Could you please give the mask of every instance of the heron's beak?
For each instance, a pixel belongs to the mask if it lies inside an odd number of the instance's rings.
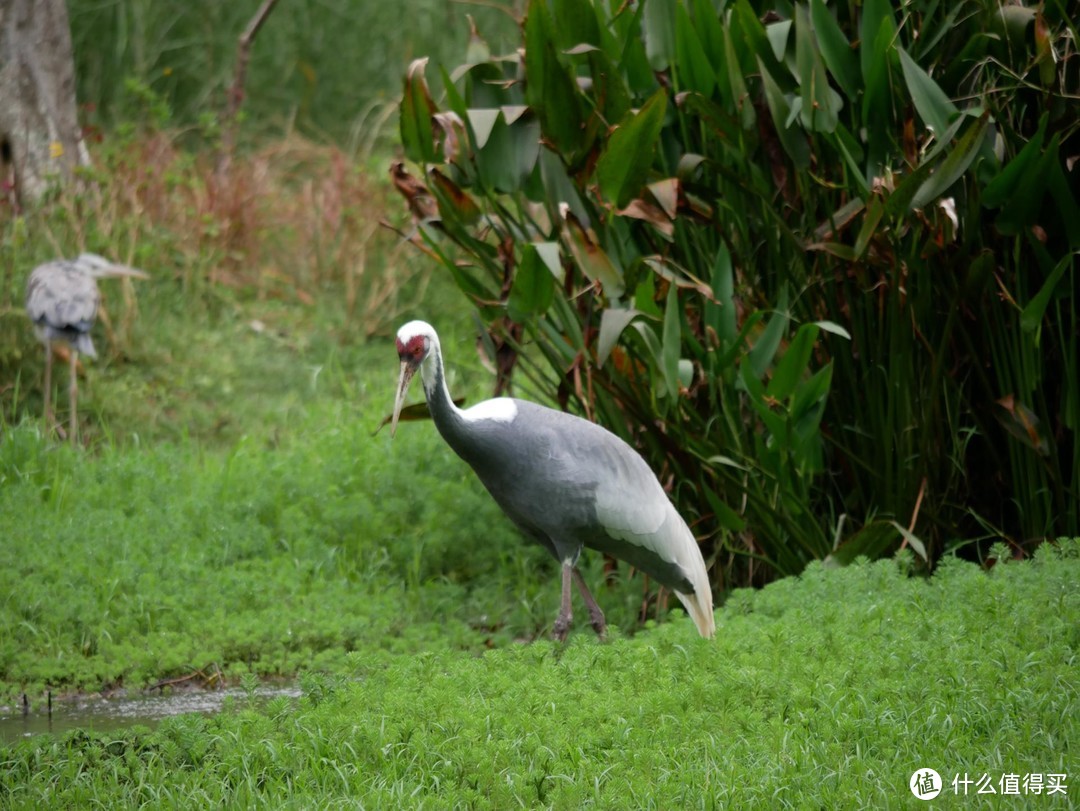
[[[131,276],[135,279],[149,279],[151,275],[144,270],[136,268],[130,268],[125,265],[113,265],[109,270],[109,275],[120,276]]]
[[[408,361],[402,360],[400,368],[400,376],[395,401],[391,423],[391,438],[395,435],[399,417],[410,382],[418,366],[410,364]]]
[[[103,275],[109,277],[130,277],[144,279],[149,278],[149,274],[137,268],[121,265],[114,265],[109,266],[108,271],[104,271]]]

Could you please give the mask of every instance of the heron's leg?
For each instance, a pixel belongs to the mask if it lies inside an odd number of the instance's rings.
[[[586,604],[590,618],[590,623],[599,637],[603,638],[606,632],[606,622],[602,611],[591,594],[577,566],[573,567],[573,576],[579,590]]]
[[[562,586],[561,607],[553,628],[553,636],[556,641],[563,642],[566,638],[570,628],[572,618],[571,603],[571,577],[575,567],[568,561],[564,561],[562,567]]]
[[[77,420],[77,363],[78,353],[73,347],[70,356],[70,376],[69,385],[70,419],[69,438],[72,444],[76,444]]]
[[[51,341],[45,340],[45,352],[46,356],[45,360],[44,381],[44,414],[46,426],[46,433],[51,435],[53,420],[51,409],[51,382],[52,360],[52,348]]]

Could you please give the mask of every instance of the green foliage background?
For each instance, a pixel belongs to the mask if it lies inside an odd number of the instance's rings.
[[[405,0],[389,3],[336,0],[291,0],[276,4],[251,49],[244,104],[245,130],[251,136],[267,136],[291,129],[340,143],[363,143],[385,124],[399,90],[402,68],[412,52],[451,58],[462,52],[470,34],[466,15],[471,15],[499,47],[512,47],[517,27],[505,3],[464,5],[444,0]],[[212,134],[215,116],[224,108],[225,91],[233,82],[237,39],[261,4],[255,1],[174,3],[151,0],[71,0],[68,4],[76,62],[77,91],[89,122],[109,126],[141,119],[146,109],[124,89],[132,82],[144,87],[168,106],[178,126],[201,125]]]
[[[405,153],[424,170],[439,210],[426,232],[432,248],[485,321],[507,377],[516,351],[530,383],[545,396],[594,417],[637,444],[672,486],[672,493],[728,579],[747,583],[798,571],[813,558],[841,562],[910,545],[927,563],[973,538],[1005,538],[1019,555],[1080,523],[1080,396],[1077,163],[1080,123],[1074,98],[1078,72],[1075,21],[1058,1],[1037,9],[986,3],[770,3],[655,0],[641,4],[532,0],[527,10],[521,60],[490,57],[476,45],[462,68],[410,71],[400,112]]]

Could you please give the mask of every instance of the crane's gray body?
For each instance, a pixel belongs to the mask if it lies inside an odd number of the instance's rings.
[[[703,638],[715,635],[711,588],[703,557],[694,537],[644,460],[625,442],[602,427],[572,415],[514,398],[494,398],[462,411],[453,403],[446,385],[438,336],[428,323],[413,320],[398,331],[397,346],[402,367],[390,430],[394,431],[411,377],[420,370],[429,410],[440,433],[455,452],[470,465],[504,512],[527,536],[544,546],[562,565],[562,604],[553,628],[555,639],[564,640],[571,620],[570,585],[575,579],[589,610],[592,625],[602,636],[605,626],[604,617],[576,567],[583,546],[602,551],[629,563],[671,588],[687,610]]]
[[[94,256],[86,254],[75,260],[60,259],[41,265],[32,272],[27,285],[26,308],[41,341],[65,340],[79,352],[94,358],[96,354],[90,335],[100,302],[100,296],[93,271],[93,265],[83,258]],[[111,264],[99,257],[94,257],[106,265]]]
[[[510,519],[528,536],[545,547],[558,561],[576,564],[583,546],[607,553],[638,568],[673,590],[690,593],[695,590],[688,573],[653,540],[674,534],[683,524],[647,463],[630,446],[603,427],[574,416],[519,399],[508,399],[501,409],[487,408],[489,415],[469,419],[469,410],[460,417],[433,407],[436,426],[453,450],[472,467],[486,488]]]

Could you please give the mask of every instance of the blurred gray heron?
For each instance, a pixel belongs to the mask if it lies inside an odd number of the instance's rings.
[[[53,341],[63,340],[71,346],[69,383],[70,417],[69,439],[75,443],[77,424],[77,365],[79,352],[93,358],[96,354],[90,334],[100,303],[100,295],[96,282],[98,278],[121,277],[147,278],[147,274],[138,269],[114,263],[96,254],[84,253],[73,259],[59,259],[38,266],[30,275],[27,286],[26,307],[39,338],[45,345],[44,401],[46,422],[51,425],[51,380]]]

